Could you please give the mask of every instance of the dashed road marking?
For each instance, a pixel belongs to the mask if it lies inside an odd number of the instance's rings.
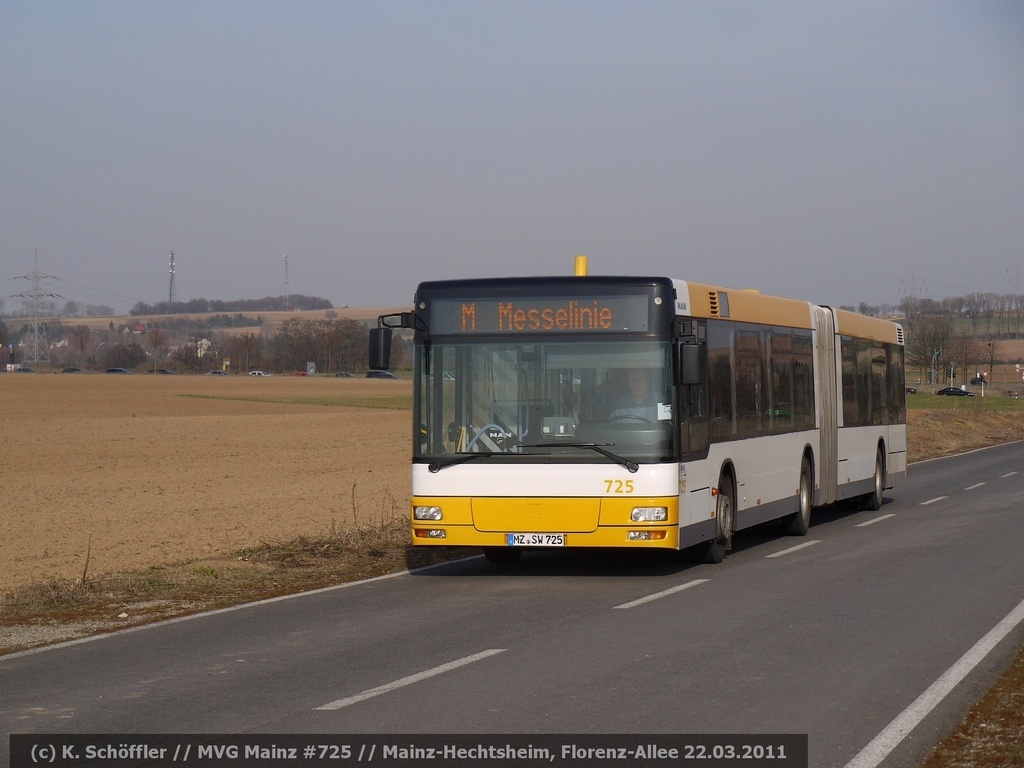
[[[353,696],[343,698],[315,708],[315,710],[337,710],[365,700],[412,684],[504,652],[508,649],[489,649],[400,679],[375,688],[369,689]]]
[[[821,543],[821,540],[811,540],[789,548],[766,556],[766,559],[773,558],[778,558],[814,545]]]
[[[858,524],[854,527],[866,527],[885,520],[896,516],[896,513],[890,513],[875,518],[871,520]]]
[[[653,601],[710,581],[707,579],[698,579],[671,588],[633,601],[614,606],[614,609],[627,609]]]

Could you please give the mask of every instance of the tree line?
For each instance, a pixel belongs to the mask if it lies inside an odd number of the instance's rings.
[[[180,302],[160,302],[153,304],[138,302],[129,309],[129,316],[150,315],[200,314],[213,313],[312,310],[328,310],[333,308],[331,302],[323,298],[298,294],[284,296],[269,296],[258,299],[232,300],[213,300],[198,298]]]
[[[96,332],[85,325],[72,326],[50,323],[46,329],[52,365],[97,368],[117,367],[132,370],[151,370],[166,368],[180,372],[197,372],[227,367],[234,372],[258,370],[280,373],[307,370],[307,363],[313,363],[318,374],[363,371],[367,368],[368,346],[368,325],[357,320],[326,317],[322,319],[289,318],[274,328],[263,328],[258,331],[191,330],[183,333],[152,323],[143,329],[125,325]],[[393,345],[392,364],[396,369],[411,366],[409,340],[399,336]],[[0,321],[0,343],[14,337],[9,328]],[[21,337],[28,330],[25,326],[17,336]]]
[[[906,361],[908,369],[917,369],[921,379],[931,381],[934,373],[936,382],[954,383],[968,381],[980,372],[991,373],[997,363],[1013,363],[1019,361],[1007,359],[1000,342],[1021,337],[1024,314],[1024,296],[1017,294],[1000,294],[988,292],[935,300],[924,297],[906,296],[895,311],[906,331]]]

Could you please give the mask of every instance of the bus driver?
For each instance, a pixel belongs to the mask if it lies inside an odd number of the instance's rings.
[[[651,375],[648,369],[637,368],[629,371],[628,378],[628,391],[616,401],[616,406],[609,417],[613,420],[619,419],[628,420],[631,416],[637,420],[656,421],[658,417],[658,404],[656,395],[651,386]]]

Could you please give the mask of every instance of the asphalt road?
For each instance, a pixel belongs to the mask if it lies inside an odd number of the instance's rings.
[[[808,733],[811,767],[915,766],[995,681],[1024,639],[1024,443],[914,465],[879,512],[817,511],[807,538],[782,537],[765,530],[741,536],[722,565],[702,565],[617,553],[529,553],[513,569],[496,569],[481,558],[195,617],[0,659],[0,764],[7,764],[9,733],[288,733],[659,734]]]

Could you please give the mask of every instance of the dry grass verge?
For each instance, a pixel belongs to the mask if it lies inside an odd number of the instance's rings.
[[[1021,768],[1024,764],[1024,652],[1020,652],[1011,666],[984,698],[974,705],[965,719],[949,736],[940,743],[920,768]]]
[[[208,610],[365,579],[465,556],[464,552],[443,549],[411,550],[407,545],[408,531],[405,519],[395,519],[385,525],[356,529],[333,529],[320,536],[302,535],[283,541],[268,541],[231,555],[174,564],[161,565],[90,579],[49,579],[0,593],[0,654]]]

